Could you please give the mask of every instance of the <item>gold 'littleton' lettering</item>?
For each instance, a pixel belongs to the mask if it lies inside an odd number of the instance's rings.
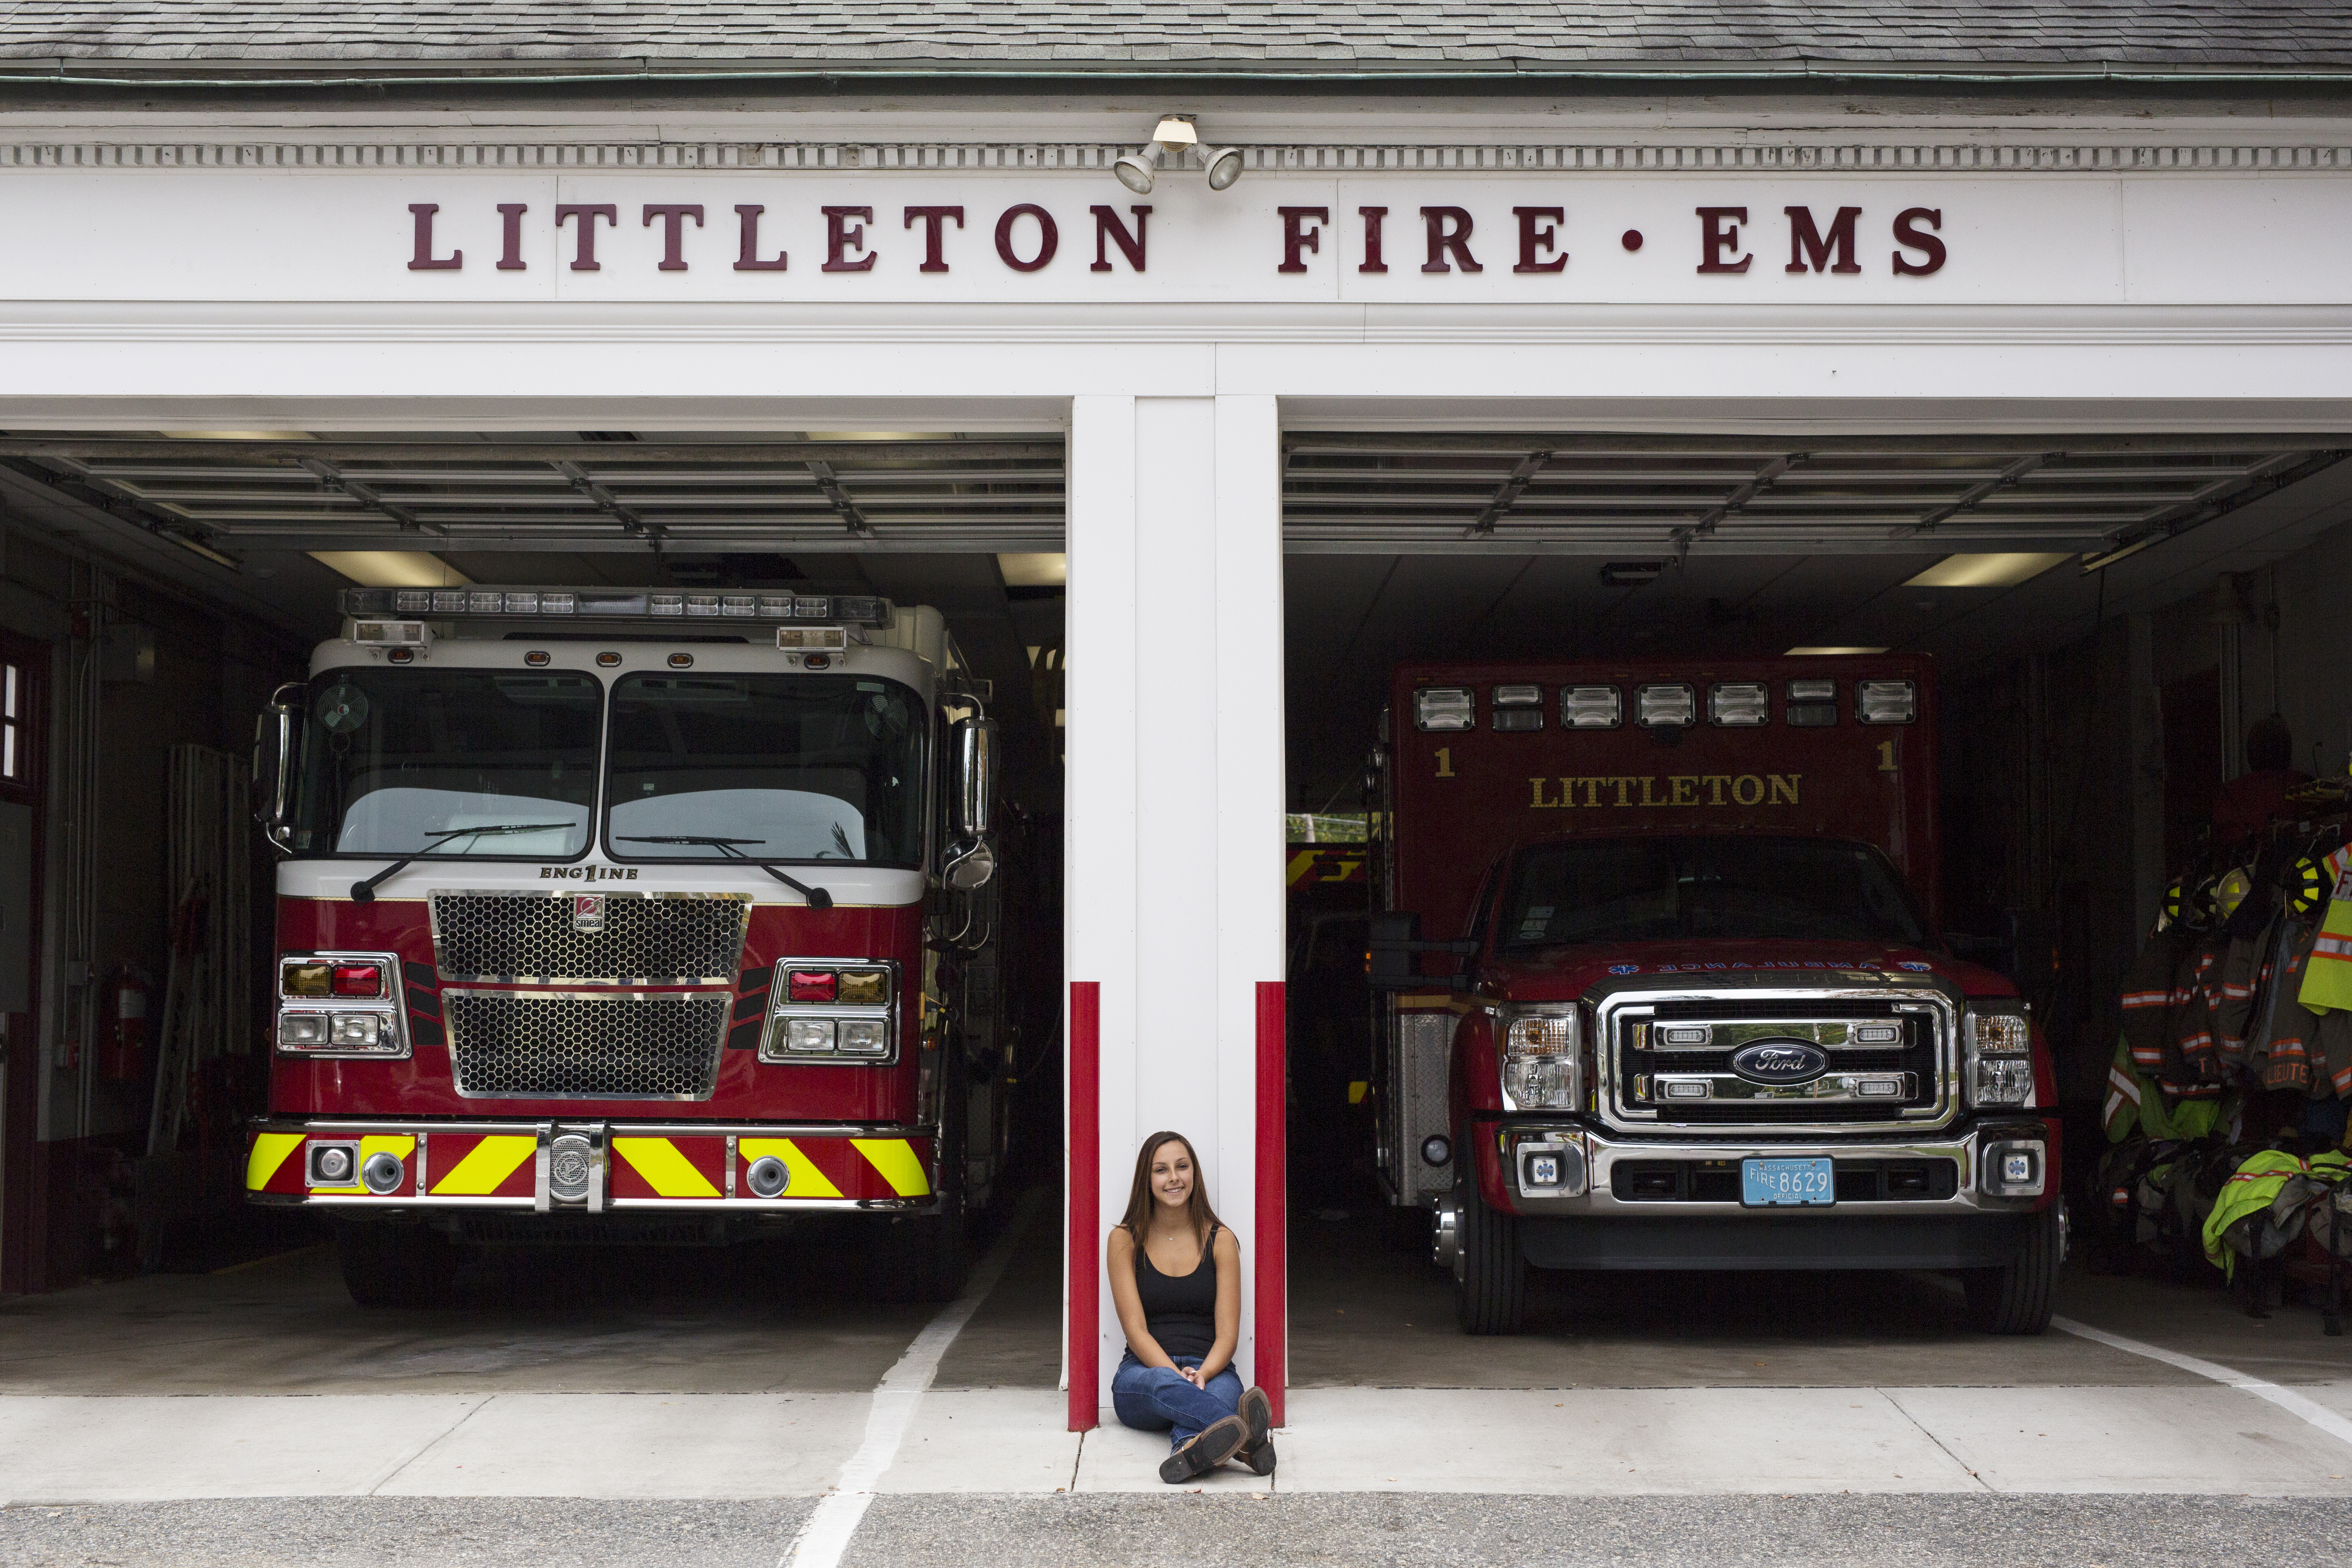
[[[1668,807],[1794,805],[1801,804],[1801,774],[1664,775],[1664,792],[1660,791],[1661,775],[1621,775],[1529,776],[1529,808],[1538,810],[1614,807]],[[1604,786],[1614,786],[1614,799],[1604,804]],[[563,875],[561,869],[547,874]]]

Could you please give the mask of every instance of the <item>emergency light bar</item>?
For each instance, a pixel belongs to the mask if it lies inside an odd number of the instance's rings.
[[[1711,686],[1709,693],[1709,719],[1717,726],[1754,726],[1766,724],[1769,718],[1769,688],[1762,682],[1722,682]]]
[[[1685,682],[1648,684],[1636,688],[1636,724],[1648,728],[1687,727],[1696,722],[1696,701],[1694,688]]]
[[[1465,731],[1476,727],[1473,691],[1460,688],[1430,688],[1414,693],[1415,727],[1423,731]]]
[[[426,616],[436,618],[485,617],[656,618],[818,622],[886,628],[893,620],[893,606],[887,598],[863,595],[818,595],[775,593],[586,589],[477,589],[352,588],[341,593],[342,614],[349,617]]]
[[[1563,726],[1573,729],[1614,729],[1622,722],[1622,699],[1618,688],[1611,685],[1582,685],[1564,688],[1559,695]]]
[[[1916,718],[1916,686],[1908,679],[1865,679],[1856,682],[1857,718],[1865,724],[1909,724]]]

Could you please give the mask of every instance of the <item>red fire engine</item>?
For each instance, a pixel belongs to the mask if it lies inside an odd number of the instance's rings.
[[[935,611],[866,597],[764,593],[476,588],[351,590],[341,636],[314,651],[309,681],[282,688],[265,716],[256,770],[267,834],[279,853],[271,1113],[252,1130],[247,1186],[253,1202],[331,1210],[348,1287],[362,1303],[430,1300],[446,1289],[461,1243],[547,1238],[695,1242],[782,1232],[799,1216],[851,1214],[885,1226],[886,1281],[927,1299],[951,1295],[963,1274],[965,1214],[989,1203],[1005,1134],[989,795],[992,728]]]
[[[1993,1332],[2039,1332],[2048,1322],[2065,1237],[2053,1067],[2012,984],[1946,952],[1938,935],[1935,674],[1925,657],[1822,657],[1706,662],[1416,665],[1397,670],[1379,762],[1382,913],[1373,916],[1373,983],[1391,994],[1380,1025],[1381,1169],[1394,1201],[1433,1209],[1436,1260],[1454,1269],[1462,1327],[1476,1334],[1518,1327],[1528,1269],[1865,1268],[1958,1270],[1975,1321]]]

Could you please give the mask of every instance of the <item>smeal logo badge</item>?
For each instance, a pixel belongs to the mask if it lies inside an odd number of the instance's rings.
[[[604,928],[605,917],[605,897],[600,894],[573,894],[572,898],[572,925],[576,931],[586,932],[601,931]]]
[[[634,880],[638,879],[638,868],[587,865],[570,866],[542,866],[541,875],[542,879],[602,880],[622,879]]]

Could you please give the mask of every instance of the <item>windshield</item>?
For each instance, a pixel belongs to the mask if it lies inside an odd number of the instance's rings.
[[[1925,934],[1897,875],[1878,852],[1862,844],[1811,838],[1727,836],[1591,839],[1535,847],[1519,855],[1504,903],[1498,940],[1505,948],[1682,938],[1806,939],[1920,944]]]
[[[586,849],[593,805],[602,689],[593,677],[566,673],[357,667],[328,671],[310,682],[291,845],[297,854],[488,856],[544,858],[577,857]]]
[[[630,859],[755,859],[919,867],[923,852],[921,806],[923,710],[914,692],[894,682],[848,675],[646,675],[625,676],[613,688],[607,833],[613,853]]]

